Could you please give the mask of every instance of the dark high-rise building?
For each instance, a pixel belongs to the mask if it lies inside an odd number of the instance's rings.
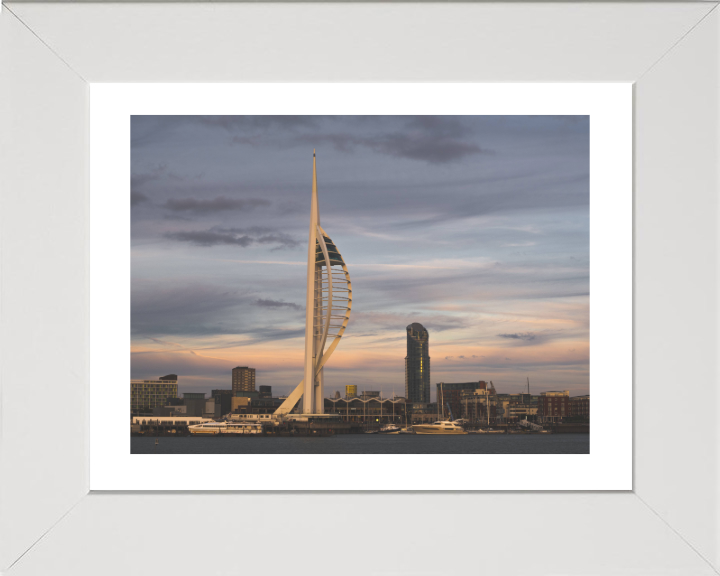
[[[232,388],[233,392],[252,392],[256,391],[255,384],[255,368],[243,367],[237,367],[232,369]]]
[[[429,339],[428,331],[419,323],[413,323],[407,327],[407,355],[405,359],[405,369],[406,379],[405,395],[408,402],[430,403],[430,372]]]
[[[231,403],[234,392],[228,389],[213,389],[211,392],[211,397],[215,399],[216,403],[220,405],[221,415],[224,415],[231,412]]]

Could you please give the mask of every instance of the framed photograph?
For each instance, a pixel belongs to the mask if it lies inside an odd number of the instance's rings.
[[[0,569],[8,574],[173,572],[193,574],[207,569],[204,558],[173,554],[180,547],[248,547],[241,570],[283,570],[363,574],[439,574],[466,569],[509,573],[715,574],[720,566],[717,472],[716,292],[718,157],[718,15],[715,2],[646,4],[173,4],[18,4],[3,5],[0,21],[2,100],[2,437]],[[346,565],[347,535],[377,530],[381,524],[397,527],[372,560]],[[451,521],[454,531],[434,539],[435,547],[473,549],[453,563],[416,547],[418,528]],[[297,531],[324,534],[322,563],[297,568],[307,544]],[[225,521],[228,528],[210,535],[194,528]],[[236,573],[237,565],[222,559],[220,573]],[[148,518],[159,519],[172,529],[148,527]],[[463,281],[486,286],[463,293]],[[592,419],[581,413],[592,394]],[[291,548],[277,560],[277,545]]]
[[[91,334],[91,489],[495,489],[631,489],[631,85],[359,85],[294,85],[152,86],[106,84],[91,88]],[[159,454],[192,461],[195,455],[233,473],[225,476],[176,475]],[[570,413],[571,402],[587,401],[591,382],[615,381],[593,395],[592,435],[586,416]],[[402,469],[451,464],[453,477],[403,476]],[[530,366],[541,371],[545,390],[528,392]],[[371,465],[350,475],[345,472],[359,453]],[[281,472],[290,465],[304,471],[305,485]],[[545,463],[546,473],[527,477],[521,470]],[[260,465],[268,474],[254,479],[241,470]],[[303,194],[301,156],[305,148],[308,180]],[[623,388],[629,402],[608,409]],[[105,365],[126,366],[108,381]],[[131,403],[113,401],[127,392],[131,376]],[[380,477],[371,472],[377,464],[391,473]],[[132,328],[131,355],[127,345],[128,317]],[[303,357],[312,365],[303,379]],[[454,115],[440,114],[450,101]],[[232,395],[221,408],[223,389]],[[439,342],[428,336],[438,326]]]

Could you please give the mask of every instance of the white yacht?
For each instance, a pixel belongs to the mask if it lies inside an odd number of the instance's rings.
[[[213,435],[258,435],[262,434],[262,424],[253,422],[217,422],[213,421],[189,426],[188,428],[191,434],[200,435],[208,434]]]
[[[395,434],[399,433],[401,429],[400,427],[393,424],[385,424],[379,431],[379,433],[384,434],[389,434],[387,433]]]
[[[416,434],[467,434],[463,427],[452,421],[437,421],[432,424],[414,424],[413,429]]]

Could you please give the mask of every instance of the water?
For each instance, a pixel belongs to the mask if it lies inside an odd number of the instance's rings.
[[[521,434],[447,435],[387,435],[350,434],[327,437],[238,437],[234,436],[220,437],[160,437],[156,446],[154,437],[131,437],[131,453],[136,454],[355,454],[589,454],[589,434],[545,434],[541,435]]]

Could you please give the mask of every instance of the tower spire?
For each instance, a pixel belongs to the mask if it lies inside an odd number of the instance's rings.
[[[316,156],[313,150],[313,174],[308,249],[306,308],[305,353],[303,408],[303,413],[312,413],[315,402],[314,398],[316,377],[315,372],[316,359],[315,340],[315,322],[316,302],[318,294],[316,259],[317,229],[319,222],[319,213],[317,191]]]

